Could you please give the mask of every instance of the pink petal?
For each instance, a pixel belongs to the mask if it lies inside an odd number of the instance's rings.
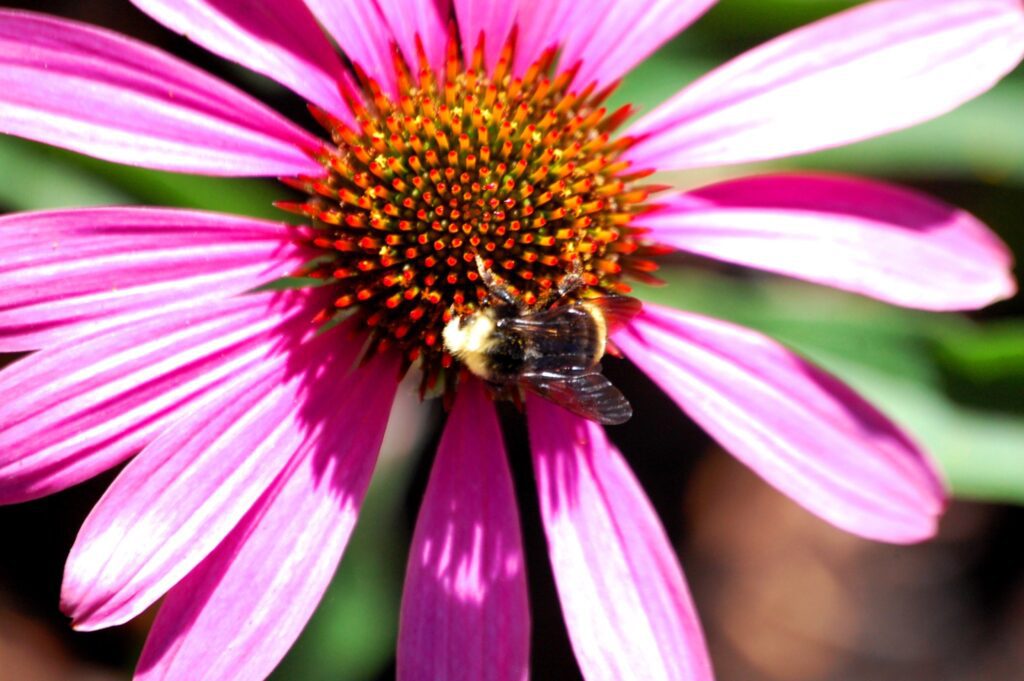
[[[415,67],[419,62],[417,47],[417,38],[421,41],[429,63],[434,66],[438,74],[442,72],[448,35],[447,20],[450,10],[450,0],[375,0],[407,63]]]
[[[800,153],[849,143],[914,125],[947,112],[987,90],[1018,64],[1024,54],[1024,5],[1018,0],[961,0],[943,3],[938,12],[934,0],[885,0],[868,3],[780,37],[737,58],[687,88],[632,126],[625,134],[646,137],[623,157],[641,166],[666,170],[755,161]]]
[[[530,4],[521,0],[512,0],[497,2],[482,2],[478,0],[453,0],[465,59],[468,63],[481,37],[485,38],[485,67],[491,69],[495,66],[511,32],[519,4]],[[534,59],[540,55],[531,55]]]
[[[670,39],[685,29],[714,4],[717,0],[602,0],[600,4],[578,2],[574,3],[574,15],[568,18],[565,24],[550,25],[548,29],[556,37],[561,33],[565,42],[561,58],[562,67],[569,67],[582,60],[582,65],[575,82],[582,85],[595,81],[601,86],[610,85],[618,80]],[[566,26],[575,28],[566,34]]]
[[[20,502],[62,490],[124,461],[199,403],[218,399],[231,388],[234,377],[257,373],[279,353],[282,337],[308,327],[308,311],[301,305],[285,303],[282,295],[263,294],[217,301],[150,318],[125,327],[110,329],[43,350],[18,361],[0,373],[0,503]]]
[[[614,338],[617,346],[718,442],[767,481],[812,512],[844,530],[873,539],[900,543],[918,541],[933,536],[945,499],[944,489],[927,457],[895,425],[839,381],[758,333],[704,317],[647,304],[642,314]]]
[[[27,12],[0,11],[0,132],[25,137],[116,162],[158,169],[214,175],[269,176],[324,173],[322,167],[308,155],[320,142],[246,94],[161,51],[116,34],[90,26]]]
[[[650,237],[660,243],[721,260],[793,276],[871,296],[896,304],[934,310],[974,309],[1013,295],[1017,288],[1010,273],[1013,257],[1005,245],[972,215],[915,192],[865,180],[819,176],[763,176],[735,180],[711,186],[668,200],[660,211],[639,217],[636,225],[652,229]]]
[[[376,3],[365,0],[304,0],[307,6],[352,61],[383,86],[386,91],[395,94],[396,83],[391,44],[393,38],[390,30]]]
[[[155,621],[140,660],[135,678],[140,681],[191,679],[254,681],[264,679],[292,645],[323,595],[350,536],[376,460],[395,389],[394,364],[378,361],[347,382],[332,367],[326,376],[340,381],[344,391],[326,391],[318,397],[329,398],[318,415],[334,414],[317,437],[312,439],[219,547],[168,594]]]
[[[5,254],[0,266],[0,351],[21,351],[39,348],[157,313],[186,308],[238,294],[296,270],[309,256],[291,242],[294,227],[249,218],[184,210],[136,208],[100,208],[13,214],[0,218],[0,250]]]
[[[212,52],[243,65],[284,85],[311,102],[350,121],[351,115],[339,92],[338,81],[345,76],[345,69],[302,0],[262,0],[258,2],[226,2],[222,0],[132,0],[135,5],[171,30],[181,33]]]
[[[601,426],[579,418],[542,399],[528,399],[529,430],[541,509],[559,597],[577,660],[587,681],[610,681],[662,679],[685,681],[711,681],[713,676],[701,629],[676,556],[655,512],[621,455],[607,440]]]
[[[528,677],[530,627],[523,553],[514,491],[495,410],[478,381],[462,385],[446,426],[422,504],[411,549],[403,598],[398,650],[398,678],[405,681],[520,681]]]
[[[240,521],[298,451],[328,444],[320,438],[330,428],[335,439],[362,426],[353,408],[339,409],[338,396],[350,394],[373,404],[367,396],[371,382],[381,377],[369,369],[347,375],[363,341],[338,332],[265,362],[251,380],[239,381],[217,399],[192,410],[139,454],[118,477],[84,523],[67,562],[61,605],[79,629],[91,630],[122,623],[140,613],[199,564]],[[327,349],[336,351],[336,360],[324,367]],[[381,418],[386,419],[388,401]]]
[[[542,2],[521,2],[518,8],[516,23],[518,30],[515,59],[515,73],[521,74],[549,47],[559,47],[565,42],[576,13],[582,8],[582,4],[576,0],[546,0]],[[562,60],[561,70],[573,66]]]

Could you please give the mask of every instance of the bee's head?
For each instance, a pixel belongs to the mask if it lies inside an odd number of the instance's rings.
[[[442,333],[445,349],[451,354],[457,358],[463,359],[469,355],[485,351],[490,344],[496,328],[495,310],[490,307],[483,307],[467,315],[454,315],[445,326]]]

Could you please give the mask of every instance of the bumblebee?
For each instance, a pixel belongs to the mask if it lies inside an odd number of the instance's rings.
[[[582,285],[579,270],[566,275],[558,288],[555,299],[530,307],[498,282],[477,255],[477,268],[492,297],[491,303],[468,315],[453,317],[443,330],[444,347],[471,372],[488,383],[500,394],[518,399],[521,386],[585,418],[605,424],[622,424],[632,416],[632,409],[625,397],[601,372],[600,362],[607,349],[609,328],[627,321],[641,309],[637,299],[615,295],[593,298],[572,298],[571,294]]]

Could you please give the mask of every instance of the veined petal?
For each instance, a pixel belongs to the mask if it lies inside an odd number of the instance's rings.
[[[396,93],[396,82],[391,45],[392,35],[376,3],[369,0],[304,0],[308,7],[351,60],[392,94]]]
[[[161,314],[238,294],[294,271],[310,256],[292,243],[287,225],[242,217],[186,210],[139,208],[98,208],[21,213],[0,217],[0,250],[5,254],[0,266],[0,351],[13,352],[41,348],[157,313]]]
[[[541,2],[521,2],[518,8],[516,22],[518,29],[515,60],[515,72],[520,75],[530,66],[545,49],[562,45],[567,40],[567,32],[572,25],[570,22],[581,3],[576,0],[545,0]],[[573,65],[562,60],[561,64],[562,70]]]
[[[784,35],[737,58],[688,87],[636,123],[625,133],[643,139],[623,156],[639,166],[667,170],[756,161],[837,146],[904,128],[937,117],[987,90],[1018,64],[1024,54],[1024,5],[1018,0],[951,0],[938,11],[933,0],[883,0],[872,2]]]
[[[258,372],[280,352],[281,339],[296,331],[289,327],[296,315],[308,327],[303,304],[287,303],[282,295],[261,294],[220,301],[208,301],[202,305],[147,319],[125,327],[110,329],[43,350],[20,360],[0,373],[0,503],[20,502],[56,492],[84,480],[124,461],[198,404],[217,399],[231,386],[233,377]]]
[[[123,623],[153,603],[218,545],[273,481],[305,440],[297,421],[301,377],[284,380],[285,357],[277,357],[270,367],[263,365],[248,380],[235,382],[216,399],[188,412],[148,446],[125,467],[86,520],[69,555],[62,592],[62,609],[80,630],[92,630]]]
[[[380,381],[380,373],[367,369],[347,375],[358,353],[361,339],[338,332],[263,363],[256,379],[235,386],[201,408],[193,410],[143,450],[116,479],[84,523],[67,562],[61,606],[78,628],[90,630],[123,623],[153,603],[208,555],[238,523],[298,451],[328,444],[319,438],[327,429],[336,444],[341,434],[333,431],[343,422],[353,429],[362,425],[352,419],[354,408],[339,414],[338,395],[358,395],[368,403],[369,380]],[[336,359],[325,366],[331,342],[337,343]]]
[[[579,418],[546,401],[528,397],[529,432],[542,515],[556,583],[569,634],[581,670],[588,681],[645,681],[652,679],[683,681],[711,681],[713,676],[700,625],[675,554],[654,510],[619,452],[607,441],[601,426]]]
[[[733,263],[764,269],[867,295],[896,304],[934,310],[974,309],[1013,295],[1017,287],[1011,275],[1012,253],[994,234],[970,214],[913,191],[861,179],[821,176],[764,176],[739,179],[707,187],[668,200],[660,210],[637,217],[636,226],[651,228],[650,238],[679,249]]]
[[[933,536],[945,499],[943,487],[926,455],[883,415],[832,376],[809,364],[762,334],[704,317],[647,304],[641,314],[614,338],[618,347],[727,450],[796,502],[844,530],[873,539],[900,543],[917,541]]]
[[[443,67],[448,33],[446,25],[450,10],[450,0],[375,0],[407,63],[415,68],[418,63],[417,38],[421,41],[429,63],[440,73]]]
[[[305,447],[221,545],[168,593],[147,640],[135,676],[138,681],[182,679],[216,681],[229,678],[244,681],[264,680],[293,644],[324,593],[351,534],[375,464],[395,390],[393,362],[376,361],[347,380],[332,368],[324,373],[323,406],[310,405],[327,418],[317,436],[308,438]],[[333,391],[327,381],[340,380]]]
[[[226,2],[222,0],[132,0],[135,5],[171,30],[183,34],[204,48],[275,80],[313,103],[345,120],[352,120],[351,114],[338,89],[338,82],[347,75],[341,62],[302,0],[262,0],[258,2]]]
[[[623,76],[670,39],[685,29],[714,4],[717,0],[604,0],[601,7],[581,2],[571,3],[574,11],[565,25],[551,25],[548,30],[556,36],[568,27],[574,27],[567,35],[561,59],[562,67],[570,67],[578,62],[582,63],[576,82],[582,86],[595,81],[601,86],[610,85]]]
[[[421,509],[411,549],[403,597],[398,649],[398,678],[402,681],[524,681],[528,676],[529,650],[529,615],[523,553],[514,492],[495,411],[478,380],[461,386],[441,441]]]
[[[78,23],[27,12],[0,10],[0,133],[13,134],[117,162],[171,171],[240,176],[321,175],[324,169],[308,155],[322,143],[248,95],[163,52],[115,33]]]
[[[513,0],[498,2],[481,2],[477,0],[454,0],[465,61],[469,62],[472,58],[472,54],[483,35],[485,39],[485,67],[490,70],[495,66],[515,23],[518,7],[522,3],[518,0]],[[535,59],[540,54],[533,54],[531,58]]]

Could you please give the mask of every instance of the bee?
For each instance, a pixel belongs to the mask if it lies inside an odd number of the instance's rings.
[[[574,298],[570,295],[582,285],[579,268],[566,275],[558,287],[555,299],[529,306],[502,284],[477,255],[477,268],[493,300],[470,315],[454,316],[443,329],[444,347],[471,372],[488,383],[497,393],[518,400],[521,386],[585,418],[605,424],[622,424],[632,416],[632,409],[626,398],[601,372],[600,361],[607,351],[609,330],[633,317],[641,308],[640,302],[633,298],[612,295],[594,298]]]

